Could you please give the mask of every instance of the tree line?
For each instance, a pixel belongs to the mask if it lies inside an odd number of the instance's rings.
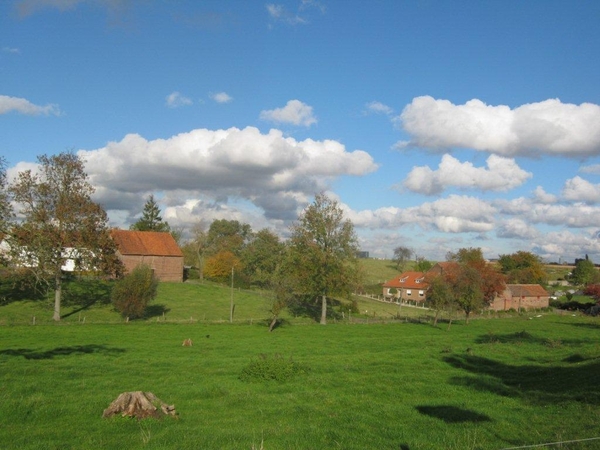
[[[196,267],[200,279],[207,277],[217,281],[226,281],[231,274],[237,274],[237,282],[270,290],[273,294],[273,326],[283,307],[289,305],[291,298],[320,299],[321,323],[326,323],[328,299],[334,296],[349,294],[358,283],[357,240],[352,223],[345,219],[339,203],[319,193],[290,229],[290,238],[284,244],[272,230],[264,229],[254,233],[249,225],[236,221],[214,220],[207,230],[200,221],[191,231],[193,237],[182,245],[187,261]],[[116,254],[115,245],[111,238],[107,215],[103,207],[92,200],[93,188],[84,169],[84,161],[71,151],[51,156],[38,156],[38,169],[19,172],[15,180],[9,183],[6,174],[7,164],[5,159],[0,157],[0,232],[9,249],[2,254],[4,265],[28,269],[34,276],[35,282],[54,292],[54,320],[60,320],[63,267],[69,260],[75,264],[74,269],[118,279],[123,275],[123,266]],[[182,230],[173,230],[162,219],[155,200],[152,195],[146,203],[141,218],[130,227],[134,230],[171,232],[180,241]]]
[[[292,225],[289,238],[285,241],[268,228],[254,232],[250,225],[236,220],[215,220],[209,225],[200,221],[191,228],[188,239],[182,243],[183,229],[173,229],[162,218],[154,196],[150,196],[145,205],[140,219],[131,226],[132,230],[170,232],[181,246],[187,265],[192,266],[198,278],[263,289],[272,293],[272,327],[283,308],[290,305],[318,312],[320,323],[326,324],[328,315],[328,303],[334,298],[347,298],[363,284],[357,256],[358,241],[352,222],[346,219],[338,202],[320,193]],[[28,269],[39,284],[54,292],[54,320],[60,320],[60,311],[63,267],[67,261],[73,261],[76,270],[119,279],[124,273],[110,234],[107,215],[103,208],[92,200],[93,188],[84,169],[84,160],[69,151],[53,156],[41,155],[38,159],[39,170],[22,170],[10,184],[6,175],[6,160],[0,157],[0,233],[10,247],[3,263]],[[418,256],[413,266],[416,270],[428,273],[428,302],[436,311],[461,309],[468,319],[471,313],[488,305],[507,283],[545,283],[547,278],[541,258],[528,252],[500,256],[497,268],[485,261],[480,248],[465,248],[447,254],[447,263],[440,273],[428,272],[433,264]],[[575,283],[588,285],[600,282],[600,274],[587,257],[578,261],[570,277]],[[398,270],[404,270],[414,252],[406,247],[397,247],[394,252]]]

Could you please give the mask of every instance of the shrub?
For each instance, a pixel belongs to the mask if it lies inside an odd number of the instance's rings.
[[[340,312],[347,313],[355,314],[359,314],[360,312],[358,305],[358,303],[356,300],[352,300],[352,302],[348,303],[347,302],[341,303],[340,308]]]
[[[114,306],[124,317],[135,318],[139,318],[143,316],[147,306],[155,297],[157,293],[158,281],[154,275],[153,270],[148,266],[143,264],[138,266],[122,279],[116,282],[111,294],[111,298]]]
[[[306,368],[300,364],[292,360],[292,358],[286,359],[277,353],[271,357],[265,354],[261,354],[257,359],[250,362],[243,370],[239,378],[243,381],[275,381],[284,382],[294,377],[299,374],[308,372]]]

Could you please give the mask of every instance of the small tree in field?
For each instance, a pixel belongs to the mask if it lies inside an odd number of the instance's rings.
[[[414,252],[407,247],[399,246],[394,249],[394,254],[393,259],[397,266],[397,269],[403,272],[408,262],[411,258]]]
[[[359,279],[358,262],[356,256],[358,249],[358,242],[352,222],[348,219],[344,219],[344,213],[338,202],[329,198],[325,194],[320,194],[315,197],[314,202],[306,208],[297,221],[291,228],[291,234],[289,246],[292,273],[288,275],[294,280],[296,292],[321,298],[321,324],[326,324],[327,306],[327,297],[333,295],[348,295]]]
[[[111,294],[113,304],[123,317],[136,318],[142,317],[148,304],[154,299],[157,293],[158,281],[154,275],[153,270],[148,266],[143,264],[138,266],[127,275],[116,283]]]

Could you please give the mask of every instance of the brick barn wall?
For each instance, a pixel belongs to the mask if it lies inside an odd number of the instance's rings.
[[[119,255],[125,267],[126,272],[129,272],[139,265],[142,264],[146,264],[153,269],[157,278],[161,281],[183,282],[183,257],[148,256],[138,255]]]
[[[545,296],[535,297],[512,297],[509,295],[504,294],[496,297],[489,307],[492,310],[499,311],[508,310],[512,308],[516,310],[520,308],[525,310],[543,308],[549,306],[549,297]]]

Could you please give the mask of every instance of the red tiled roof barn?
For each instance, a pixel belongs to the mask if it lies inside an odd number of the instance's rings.
[[[157,278],[161,281],[168,281],[183,282],[183,254],[171,234],[164,232],[140,231],[136,231],[113,229],[111,235],[118,249],[117,254],[123,263],[125,267],[126,272],[129,272],[141,264],[145,264],[152,268]]]

